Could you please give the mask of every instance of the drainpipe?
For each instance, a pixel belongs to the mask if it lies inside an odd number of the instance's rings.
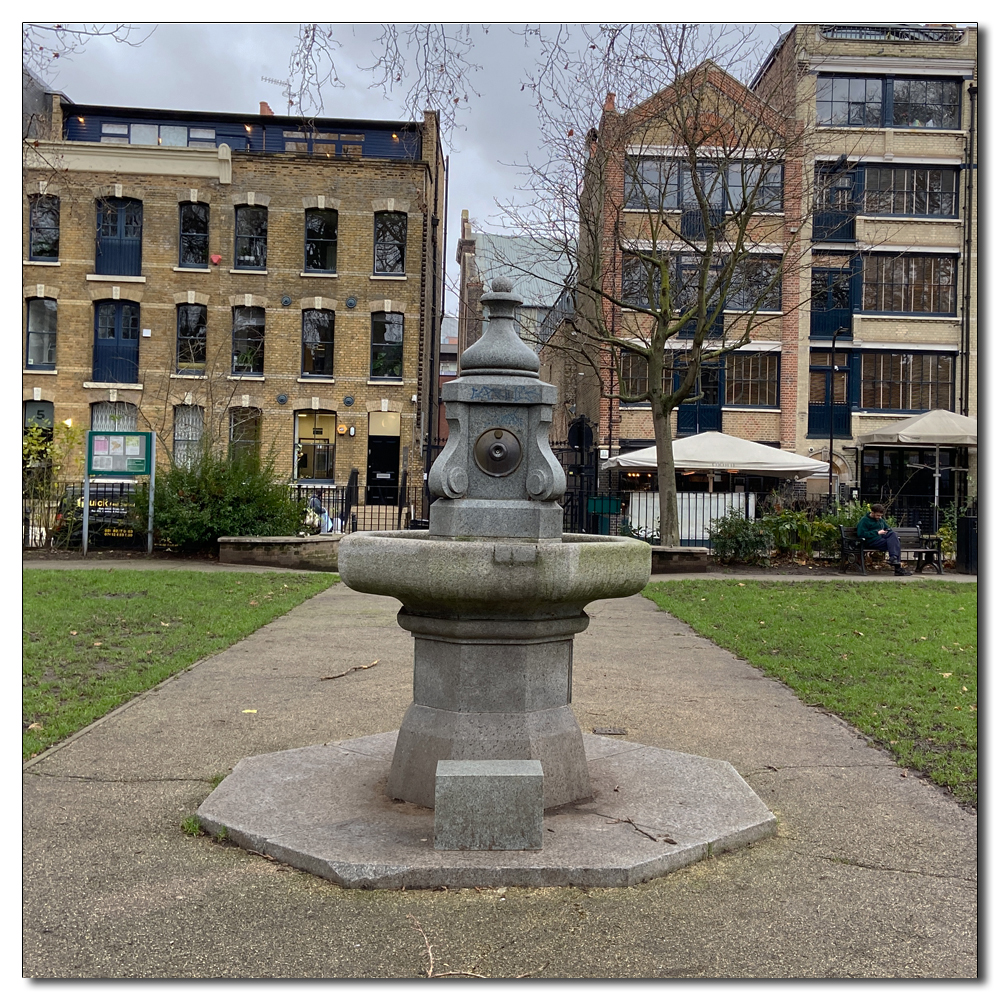
[[[969,415],[969,399],[971,340],[971,318],[969,314],[971,298],[972,246],[972,202],[974,190],[976,105],[978,89],[974,83],[968,90],[970,101],[970,119],[966,165],[966,190],[964,220],[964,247],[965,265],[963,279],[962,348],[962,363],[963,367],[959,411],[962,415]]]

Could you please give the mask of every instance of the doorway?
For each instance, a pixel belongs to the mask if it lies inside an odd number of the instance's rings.
[[[335,467],[336,413],[328,411],[307,411],[296,414],[296,479],[301,480],[333,482],[335,478]]]

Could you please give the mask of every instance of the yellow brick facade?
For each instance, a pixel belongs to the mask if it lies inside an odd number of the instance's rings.
[[[437,223],[443,216],[444,180],[436,117],[429,113],[422,124],[422,160],[331,158],[301,152],[261,153],[207,149],[156,149],[60,140],[42,141],[27,162],[23,224],[23,298],[55,298],[59,304],[55,371],[24,368],[23,399],[53,402],[55,420],[88,429],[93,403],[118,400],[134,404],[139,410],[138,429],[156,431],[161,460],[173,447],[173,407],[183,404],[205,406],[205,420],[222,442],[228,437],[227,409],[246,405],[260,410],[263,448],[273,447],[280,476],[295,475],[296,413],[312,426],[312,414],[323,413],[324,436],[335,442],[335,482],[343,486],[354,467],[365,487],[370,412],[399,413],[400,461],[412,484],[422,481],[429,373],[428,349],[440,318],[442,259]],[[137,301],[140,311],[139,376],[136,384],[96,384],[93,379],[96,300]],[[142,264],[139,278],[95,276],[96,202],[108,196],[142,201]],[[262,306],[265,316],[263,376],[232,375],[233,307]],[[333,378],[302,375],[302,312],[317,307],[335,312]],[[371,377],[372,312],[401,312],[404,317],[402,378],[384,382]],[[336,275],[305,273],[305,210],[319,206],[338,210]],[[29,261],[29,198],[40,191],[60,198],[59,259],[55,265]],[[236,208],[244,204],[267,208],[267,272],[240,271],[234,267]],[[404,276],[374,276],[374,212],[387,210],[407,214]],[[179,268],[179,204],[188,201],[205,203],[209,213],[209,253],[220,259],[206,268]],[[205,375],[177,371],[177,306],[186,303],[203,304],[207,310]],[[54,132],[60,136],[57,98]]]

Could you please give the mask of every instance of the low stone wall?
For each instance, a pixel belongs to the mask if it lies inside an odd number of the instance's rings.
[[[333,572],[338,571],[338,553],[341,534],[304,536],[275,536],[269,537],[251,536],[219,537],[219,560],[221,564],[261,566]]]
[[[709,551],[708,547],[690,546],[679,546],[675,547],[661,546],[651,546],[652,551],[651,570],[652,574],[707,572]]]

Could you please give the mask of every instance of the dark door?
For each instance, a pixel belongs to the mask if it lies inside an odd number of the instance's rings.
[[[365,499],[366,505],[396,505],[398,498],[398,485],[400,446],[400,438],[396,436],[368,436],[368,460]]]
[[[835,168],[817,170],[816,181],[815,210],[813,218],[812,239],[819,241],[853,241],[855,237],[855,222],[860,195],[859,186],[859,171],[854,169],[839,169]]]
[[[816,338],[831,338],[836,331],[840,341],[852,336],[851,279],[852,272],[845,268],[814,268],[812,272],[810,326],[810,336]]]
[[[851,427],[849,393],[849,360],[846,352],[837,352],[831,366],[831,351],[811,351],[810,356],[810,383],[808,435],[829,437],[831,418],[833,422],[833,436],[838,437],[851,437]]]
[[[129,276],[141,274],[142,202],[131,199],[104,199],[97,202],[97,235],[95,259],[95,272],[100,274]]]
[[[139,323],[139,307],[137,303],[122,301],[104,301],[95,304],[95,333],[93,359],[93,381],[98,382],[136,384],[138,379]]]
[[[722,420],[721,395],[721,367],[712,365],[702,367],[694,389],[694,395],[701,395],[700,399],[683,403],[678,408],[678,435],[691,435],[708,431],[721,431]]]

